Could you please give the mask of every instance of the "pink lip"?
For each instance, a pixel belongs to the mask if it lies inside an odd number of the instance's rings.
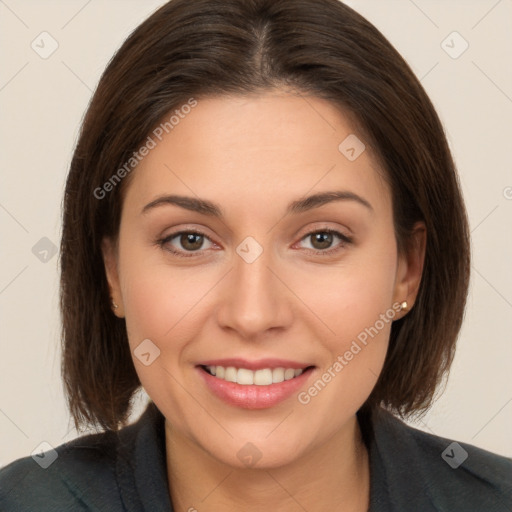
[[[261,369],[269,368],[272,369],[281,367],[283,368],[304,369],[309,366],[313,366],[310,364],[306,364],[288,360],[269,358],[254,361],[250,361],[240,358],[230,358],[228,359],[223,359],[211,360],[199,363],[199,366],[221,366],[225,368],[230,367],[249,369],[255,371]]]
[[[312,373],[313,368],[309,368],[299,376],[289,380],[278,383],[265,386],[255,385],[242,385],[220,379],[210,374],[198,365],[197,370],[209,389],[218,397],[228,404],[234,406],[246,409],[263,409],[272,407],[285,400],[296,393],[305,383]],[[283,367],[293,368],[293,365],[288,366],[289,362],[285,365],[271,366],[261,366],[259,361],[258,368]],[[240,368],[249,368],[241,364],[239,365],[233,364],[228,365]],[[216,364],[212,362],[207,366]],[[224,364],[217,363],[222,367]]]

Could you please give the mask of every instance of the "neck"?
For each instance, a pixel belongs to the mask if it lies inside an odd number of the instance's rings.
[[[367,512],[369,505],[370,478],[368,453],[363,441],[357,420],[354,415],[341,430],[335,433],[323,444],[315,447],[289,464],[270,468],[240,468],[229,466],[214,458],[195,443],[176,432],[166,420],[166,446],[169,490],[175,511],[203,512],[218,511],[229,512],[241,509],[248,512],[267,510],[279,510],[285,512],[304,510],[309,512],[324,511],[328,509],[350,512]]]

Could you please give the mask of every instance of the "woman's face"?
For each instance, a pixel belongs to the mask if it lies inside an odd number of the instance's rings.
[[[203,99],[158,139],[153,133],[156,144],[138,166],[125,193],[117,250],[105,243],[105,259],[113,296],[119,307],[115,313],[125,317],[131,352],[141,383],[176,433],[224,463],[239,467],[261,458],[257,466],[279,466],[304,456],[354,421],[354,415],[373,389],[384,363],[392,321],[402,316],[396,304],[405,300],[412,304],[422,268],[413,257],[399,258],[393,226],[391,194],[361,136],[346,117],[327,101],[276,92],[252,97],[223,97]]]

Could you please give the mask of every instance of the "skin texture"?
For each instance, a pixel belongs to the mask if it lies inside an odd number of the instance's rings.
[[[349,349],[352,341],[398,301],[413,305],[421,278],[426,234],[423,226],[418,224],[409,254],[398,255],[393,225],[391,193],[369,148],[351,162],[337,148],[350,133],[364,140],[346,115],[325,100],[276,91],[259,95],[205,98],[140,162],[126,191],[118,241],[104,240],[104,257],[113,299],[119,306],[114,314],[125,318],[131,351],[147,338],[160,349],[160,356],[147,367],[134,356],[134,363],[143,387],[166,418],[166,444],[169,486],[175,510],[303,510],[366,510],[369,502],[369,464],[355,414],[372,391],[384,363],[391,325],[389,321],[307,405],[299,403],[297,394],[269,409],[249,410],[224,403],[207,389],[196,365],[209,359],[237,357],[253,360],[269,357],[287,359],[316,366],[301,390],[306,390]],[[165,203],[141,213],[146,204],[167,193],[213,200],[225,212],[222,220]],[[289,203],[315,193],[339,190],[354,192],[371,204],[371,209],[353,200],[336,201],[302,213],[284,214]],[[264,251],[253,263],[247,263],[235,250],[248,235],[254,238]],[[236,454],[250,441],[262,457],[250,468]],[[328,227],[352,238],[351,244],[334,236],[323,243],[311,235]],[[187,244],[187,238],[178,236],[162,244],[157,241],[188,229],[198,230],[207,237]],[[182,258],[171,253],[172,248],[194,256]]]

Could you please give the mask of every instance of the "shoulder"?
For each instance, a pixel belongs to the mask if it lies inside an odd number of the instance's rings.
[[[405,502],[424,499],[426,510],[453,511],[464,510],[507,511],[512,510],[512,459],[493,453],[463,442],[459,442],[422,431],[408,425],[388,412],[381,409],[374,414],[374,427],[375,451],[390,488],[390,493],[394,493]]]
[[[122,428],[118,431],[85,435],[48,451],[19,459],[0,470],[0,511],[5,512],[33,511],[44,512],[76,512],[80,511],[111,512],[151,510],[156,512],[172,510],[167,485],[165,453],[165,419],[154,403],[150,402],[137,421]]]
[[[83,436],[54,448],[49,447],[46,451],[16,460],[0,470],[0,510],[5,511],[33,510],[46,511],[122,510],[116,480],[116,463],[119,440],[118,433],[106,432]]]

